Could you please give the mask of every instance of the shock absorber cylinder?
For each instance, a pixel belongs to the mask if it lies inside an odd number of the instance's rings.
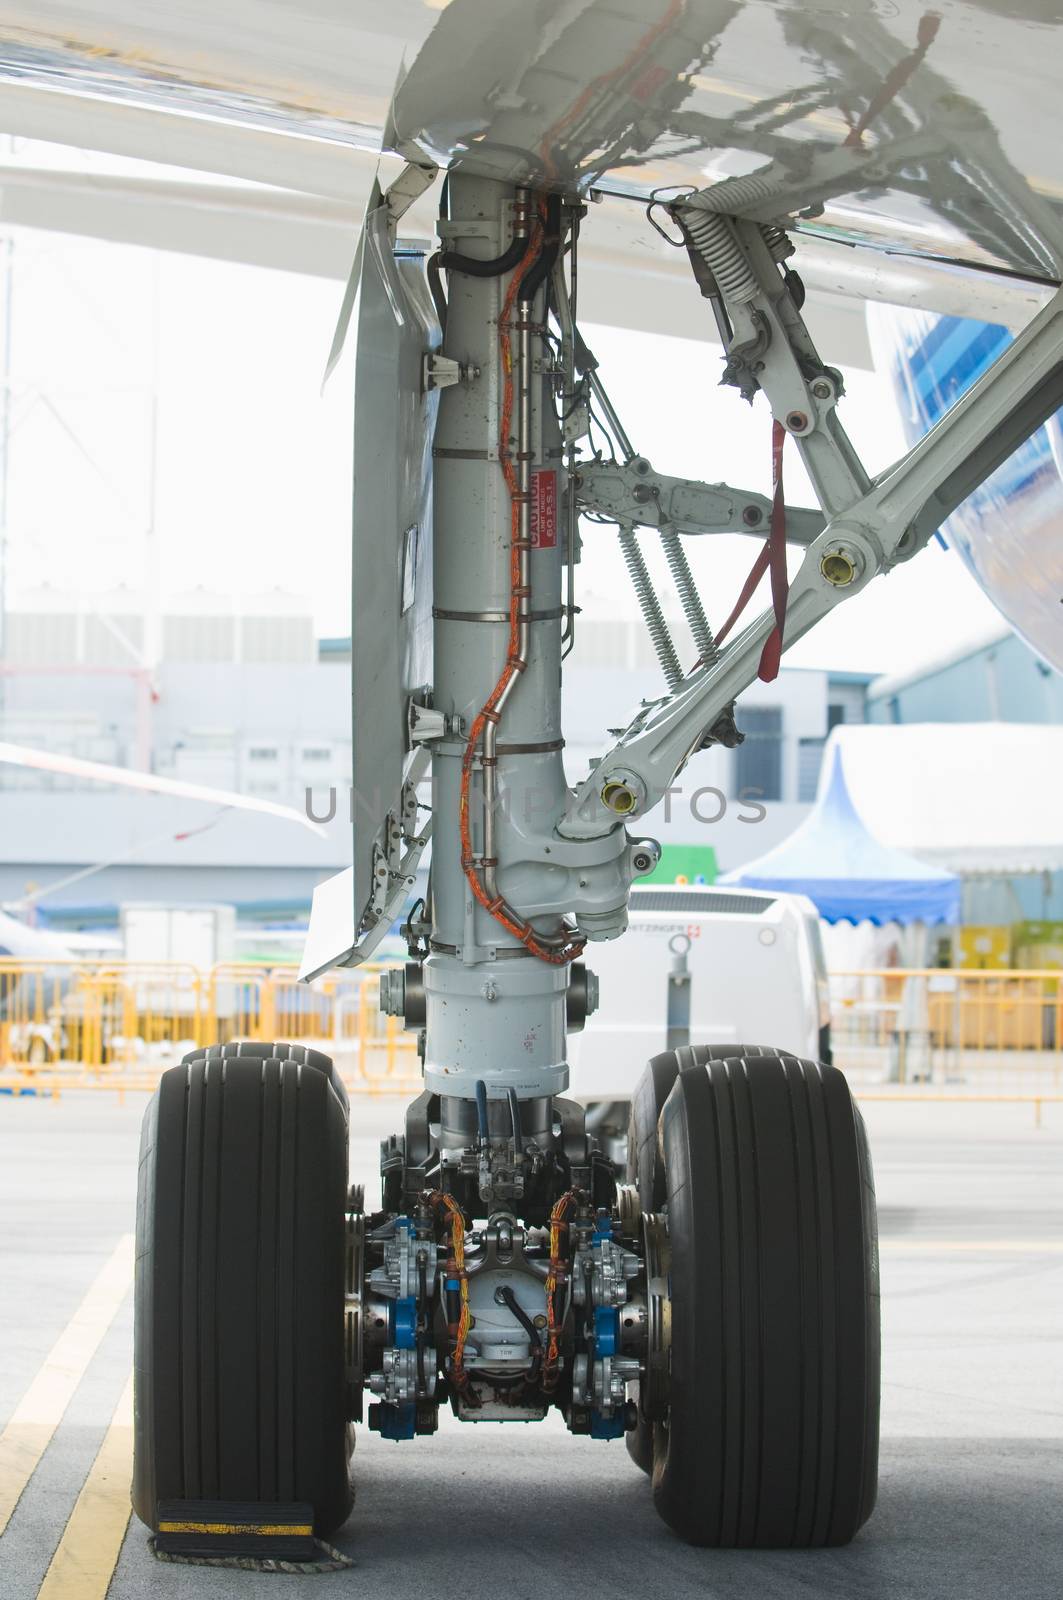
[[[434,448],[434,706],[470,729],[501,678],[511,655],[510,608],[514,587],[518,592],[517,664],[476,748],[468,790],[468,823],[473,867],[491,902],[509,904],[519,916],[549,882],[552,870],[548,849],[528,849],[528,838],[548,835],[566,803],[560,719],[562,541],[559,536],[562,441],[541,358],[546,274],[529,280],[530,261],[512,267],[511,240],[534,234],[537,201],[527,190],[454,172],[449,178],[444,258],[501,262],[504,270],[489,276],[451,266],[443,353],[479,375],[442,391]],[[515,1088],[521,1099],[538,1099],[566,1088],[566,966],[539,959],[474,896],[462,858],[462,765],[467,739],[454,734],[433,745],[433,854],[431,868],[431,949],[423,971],[426,1006],[425,1086],[449,1098],[471,1099],[481,1078],[494,1099]],[[534,286],[530,303],[515,293],[509,318],[510,368],[504,370],[499,325],[514,272]],[[540,938],[556,940],[562,924],[556,915],[531,922]],[[512,386],[512,412],[507,437],[501,437],[507,378]],[[500,455],[508,451],[517,490],[516,513]],[[514,520],[519,570],[514,584]]]

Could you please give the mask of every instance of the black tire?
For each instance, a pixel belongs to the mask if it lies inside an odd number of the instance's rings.
[[[348,1176],[348,1110],[345,1092],[328,1057],[299,1046],[257,1044],[199,1049],[163,1076],[143,1118],[138,1192],[134,1344],[134,1510],[149,1527],[156,1528],[160,1501],[220,1501],[310,1504],[317,1535],[328,1535],[344,1521],[351,1507],[343,1332],[345,1210]]]
[[[675,1050],[651,1058],[632,1095],[628,1129],[627,1182],[637,1188],[642,1210],[648,1213],[657,1211],[665,1201],[665,1177],[658,1146],[658,1125],[660,1114],[674,1084],[679,1068]]]
[[[633,1093],[629,1115],[626,1182],[638,1190],[641,1208],[645,1213],[655,1212],[665,1202],[665,1181],[663,1163],[659,1155],[658,1124],[661,1111],[680,1069],[673,1050],[651,1058]],[[628,1452],[635,1464],[648,1475],[653,1471],[654,1424],[642,1416],[641,1406],[635,1425],[624,1434]]]
[[[768,1047],[740,1046],[683,1047],[662,1053],[650,1060],[633,1094],[629,1120],[626,1182],[637,1188],[643,1212],[656,1212],[666,1204],[666,1180],[658,1133],[660,1114],[682,1066],[689,1066],[707,1059],[739,1055],[778,1055],[777,1051]],[[642,1415],[641,1408],[635,1426],[626,1432],[625,1441],[632,1460],[649,1476],[653,1471],[654,1425]]]
[[[703,1063],[711,1059],[769,1056],[776,1057],[784,1053],[773,1047],[742,1045],[686,1046],[659,1054],[650,1060],[632,1096],[628,1135],[627,1182],[638,1189],[643,1212],[655,1212],[665,1204],[666,1182],[658,1135],[660,1114],[682,1067]]]
[[[666,1172],[672,1284],[669,1420],[655,1431],[653,1500],[664,1521],[690,1543],[723,1547],[818,1547],[848,1543],[873,1510],[877,1478],[879,1391],[878,1257],[875,1201],[865,1129],[843,1075],[833,1068],[779,1054],[722,1059],[708,1050],[689,1050],[660,1118],[661,1151]]]

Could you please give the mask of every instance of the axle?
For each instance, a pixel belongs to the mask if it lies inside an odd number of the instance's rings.
[[[659,1311],[651,1313],[650,1300],[661,1296],[661,1281],[647,1282],[642,1219],[634,1190],[619,1190],[610,1205],[594,1204],[611,1187],[599,1162],[573,1172],[590,1186],[572,1185],[546,1209],[532,1202],[516,1209],[546,1218],[539,1223],[522,1222],[513,1209],[496,1205],[479,1225],[467,1227],[464,1207],[454,1198],[498,1140],[466,1133],[464,1146],[440,1165],[442,1188],[424,1189],[404,1213],[379,1219],[352,1214],[347,1225],[356,1237],[347,1296],[348,1348],[354,1355],[348,1382],[356,1393],[364,1386],[375,1398],[367,1411],[370,1428],[396,1440],[435,1430],[439,1405],[448,1399],[462,1421],[540,1421],[553,1405],[562,1411],[571,1430],[604,1439],[622,1436],[638,1416],[626,1387],[663,1358],[660,1349],[649,1357],[650,1329],[663,1327]],[[551,1166],[550,1129],[542,1129],[527,1145],[533,1176]],[[515,1140],[507,1152],[512,1169]]]

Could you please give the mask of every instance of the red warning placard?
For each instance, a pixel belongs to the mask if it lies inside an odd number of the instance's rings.
[[[542,549],[555,548],[557,544],[557,470],[549,467],[532,472],[531,527],[531,543],[533,548]]]

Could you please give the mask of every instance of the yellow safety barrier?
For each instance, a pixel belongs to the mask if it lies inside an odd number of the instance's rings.
[[[1046,1084],[1058,1086],[1063,1076],[1063,974],[1055,971],[1029,970],[887,969],[831,973],[832,1039],[835,1060],[848,1072],[897,1083],[996,1082],[1038,1090]]]
[[[203,972],[188,964],[60,961],[27,962],[4,959],[0,961],[0,1088],[15,1088],[15,1081],[44,1090],[105,1084],[124,1089],[152,1087],[161,1072],[190,1050],[218,1041],[286,1039],[311,1045],[331,1055],[353,1093],[407,1092],[421,1084],[415,1037],[378,1009],[378,979],[384,963],[331,971],[310,985],[299,983],[295,966],[224,963]],[[935,969],[877,969],[831,974],[833,1057],[855,1084],[997,1087],[1040,1094],[1063,1083],[1063,974],[1050,971],[971,971]]]
[[[296,967],[225,963],[204,972],[184,964],[56,961],[30,963],[0,960],[0,1089],[34,1088],[53,1093],[64,1087],[152,1088],[160,1073],[190,1050],[218,1041],[282,1039],[310,1045],[331,1055],[351,1092],[403,1093],[421,1085],[415,1038],[378,1010],[379,964],[336,970],[309,985],[299,982]]]

